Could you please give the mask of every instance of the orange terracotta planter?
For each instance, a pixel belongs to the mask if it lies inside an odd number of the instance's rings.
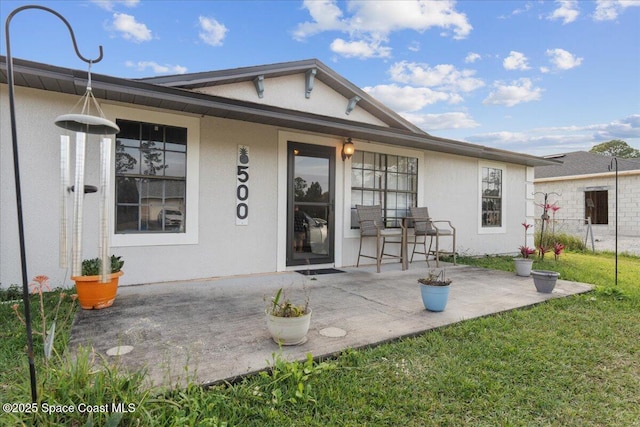
[[[110,307],[113,303],[116,297],[119,278],[124,273],[121,271],[109,275],[110,281],[106,283],[100,283],[100,276],[72,276],[71,279],[75,281],[78,298],[81,308],[89,310],[92,309],[100,309]]]

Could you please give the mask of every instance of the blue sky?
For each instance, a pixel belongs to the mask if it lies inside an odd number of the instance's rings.
[[[104,59],[92,67],[95,73],[131,78],[197,72],[316,58],[432,135],[538,155],[590,149],[594,144],[620,138],[640,150],[640,1],[416,1],[233,1],[71,0],[38,2],[61,13],[72,25],[81,51],[85,57],[97,57],[99,44],[104,46]],[[87,66],[76,57],[64,25],[56,17],[41,11],[29,10],[17,14],[11,22],[11,46],[13,57],[84,70]],[[14,8],[34,2],[0,0],[0,15],[3,23]],[[0,52],[6,54],[4,30]]]

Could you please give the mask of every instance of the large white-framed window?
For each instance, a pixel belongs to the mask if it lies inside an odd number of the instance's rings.
[[[121,128],[116,138],[115,155],[115,195],[116,203],[114,225],[116,234],[153,233],[184,233],[189,225],[186,220],[186,186],[187,128],[159,124],[117,119],[116,124]]]
[[[423,151],[353,141],[357,151],[352,158],[344,162],[345,194],[345,207],[344,236],[348,238],[359,238],[358,222],[355,212],[355,204],[381,204],[386,207],[387,227],[399,226],[403,217],[409,214],[408,210],[411,205],[422,206],[424,202],[423,191],[420,186],[425,182],[425,155]],[[385,192],[380,192],[383,182],[388,187]],[[369,180],[370,175],[379,184],[373,183]],[[362,153],[362,163],[357,154]],[[386,174],[381,170],[386,169]],[[364,159],[367,152],[367,160]],[[376,167],[376,158],[378,162]]]
[[[111,215],[112,246],[139,246],[193,244],[198,243],[199,163],[200,120],[196,117],[180,115],[157,111],[143,110],[108,104],[101,106],[106,116],[120,125],[122,133],[117,135],[114,150],[114,163],[111,173],[111,183],[113,201]]]
[[[351,160],[351,229],[359,228],[356,212],[356,205],[381,205],[386,227],[400,227],[403,218],[409,215],[409,207],[417,206],[418,186],[418,158],[414,157],[360,150],[356,150]]]
[[[507,181],[506,165],[498,163],[480,162],[478,166],[479,196],[479,208],[478,217],[479,233],[504,233],[506,230],[506,219],[504,215],[506,208],[506,200],[505,185]]]

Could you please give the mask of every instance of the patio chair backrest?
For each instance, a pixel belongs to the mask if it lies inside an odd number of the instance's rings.
[[[411,217],[420,219],[413,219],[414,225],[414,230],[415,234],[424,234],[429,231],[433,231],[432,221],[425,219],[429,217],[428,207],[410,207]]]
[[[360,228],[360,232],[362,236],[376,236],[379,229],[383,229],[382,209],[380,205],[369,206],[361,205],[356,205],[356,210]]]

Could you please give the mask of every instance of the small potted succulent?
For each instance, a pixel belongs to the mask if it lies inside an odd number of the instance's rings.
[[[531,248],[526,245],[527,237],[527,230],[534,225],[526,223],[526,222],[522,224],[525,230],[525,244],[519,248],[520,253],[521,257],[514,258],[514,262],[517,276],[529,277],[532,269],[533,259],[529,257],[535,254],[536,250]]]
[[[308,297],[304,304],[294,304],[290,299],[286,297],[281,287],[271,299],[266,309],[268,330],[271,334],[274,341],[280,345],[294,345],[303,344],[307,340],[306,336],[309,329],[312,311],[308,306],[309,304]]]
[[[73,276],[70,278],[76,282],[76,289],[80,306],[84,309],[100,309],[110,307],[113,303],[116,297],[119,278],[123,273],[121,269],[124,263],[120,256],[112,255],[110,259],[110,272],[106,276],[107,281],[102,281],[102,262],[100,258],[87,259],[82,261],[82,271],[80,276]]]
[[[418,279],[420,285],[422,298],[425,309],[430,311],[439,312],[444,311],[445,308],[448,301],[451,279],[445,279],[445,270],[443,269],[437,274],[434,269],[430,271],[427,277]]]

